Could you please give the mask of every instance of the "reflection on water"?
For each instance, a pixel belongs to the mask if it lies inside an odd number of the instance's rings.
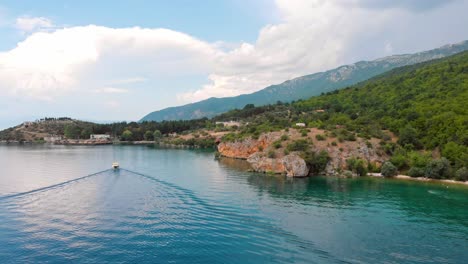
[[[0,196],[15,195],[0,200],[0,259],[1,263],[34,262],[65,262],[86,260],[92,262],[118,262],[263,263],[312,263],[463,263],[468,257],[466,249],[468,233],[468,187],[370,178],[351,179],[316,177],[298,179],[247,172],[250,168],[245,161],[230,159],[215,160],[213,153],[196,150],[178,150],[151,148],[139,146],[69,147],[53,146],[0,146]],[[109,170],[75,181],[70,180],[108,168],[113,160],[119,161],[123,169],[118,171]]]
[[[252,170],[252,168],[249,163],[245,160],[239,159],[229,158],[223,157],[219,157],[221,158],[218,158],[219,163],[229,168],[234,168],[240,171],[244,171],[246,172]]]

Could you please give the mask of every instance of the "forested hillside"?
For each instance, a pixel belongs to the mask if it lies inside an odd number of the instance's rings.
[[[432,50],[411,54],[395,55],[371,61],[362,61],[325,71],[299,77],[276,85],[272,85],[251,94],[245,94],[233,97],[217,98],[211,98],[198,102],[181,106],[172,107],[153,112],[143,117],[141,121],[183,120],[194,119],[205,117],[212,117],[236,108],[241,108],[247,104],[254,104],[258,106],[276,103],[277,101],[288,102],[300,99],[305,99],[348,86],[361,82],[395,68],[449,56],[468,49],[468,41],[464,41],[459,43],[448,45]]]
[[[352,140],[357,136],[365,138],[376,137],[382,139],[381,145],[392,157],[391,161],[400,169],[415,175],[424,174],[423,170],[429,164],[431,159],[442,157],[447,158],[450,163],[451,171],[447,170],[439,177],[445,177],[468,165],[468,51],[447,58],[399,68],[355,86],[354,86],[290,104],[283,104],[260,107],[247,107],[242,110],[235,110],[224,114],[217,118],[226,119],[243,120],[250,123],[237,133],[229,134],[226,139],[231,140],[270,131],[283,129],[292,126],[297,122],[303,122],[309,127],[316,127],[328,130],[340,140]],[[446,160],[441,159],[434,166],[447,167]],[[398,139],[397,144],[391,142],[391,135],[396,135]]]

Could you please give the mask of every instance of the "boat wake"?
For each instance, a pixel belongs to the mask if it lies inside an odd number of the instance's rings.
[[[101,171],[81,177],[63,182],[56,184],[44,187],[39,188],[24,192],[11,194],[2,196],[0,196],[0,201],[13,198],[19,197],[36,193],[49,190],[52,189],[61,187],[71,183],[77,182],[91,177],[96,176],[103,173],[111,170],[112,169],[109,169]]]

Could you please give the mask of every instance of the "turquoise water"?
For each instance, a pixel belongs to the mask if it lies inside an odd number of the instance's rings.
[[[293,179],[246,172],[246,164],[240,161],[227,159],[215,160],[212,152],[153,148],[140,146],[67,147],[63,146],[30,146],[0,145],[0,263],[49,262],[80,262],[103,263],[109,262],[178,263],[465,263],[468,258],[468,188],[464,186],[369,178],[347,179],[316,177],[304,179]],[[123,169],[115,172],[108,169],[114,160],[119,161]]]

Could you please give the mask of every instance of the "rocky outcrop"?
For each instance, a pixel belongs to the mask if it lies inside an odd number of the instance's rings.
[[[295,154],[290,154],[282,158],[282,162],[284,166],[286,173],[287,176],[294,177],[301,177],[308,176],[309,172],[309,168],[307,167],[306,163],[302,158]]]
[[[328,175],[335,175],[339,172],[347,169],[347,164],[346,160],[353,158],[358,158],[364,160],[368,163],[372,163],[377,166],[381,166],[388,157],[384,152],[378,150],[378,143],[374,141],[370,148],[364,141],[358,141],[356,142],[348,142],[344,144],[340,144],[341,146],[340,148],[336,147],[315,147],[314,150],[316,151],[325,150],[329,154],[330,160],[324,172]]]
[[[328,136],[323,140],[316,139],[316,135],[322,135],[327,134],[325,130],[315,128],[311,128],[305,137],[299,130],[293,129],[289,129],[288,131],[264,133],[257,139],[250,138],[233,142],[225,142],[221,141],[218,146],[218,150],[221,156],[242,159],[246,159],[255,171],[262,172],[269,172],[279,174],[284,174],[294,177],[307,176],[310,168],[307,167],[306,163],[298,154],[298,152],[292,152],[288,156],[287,146],[295,141],[307,139],[308,143],[307,151],[318,153],[325,150],[330,158],[324,172],[327,175],[335,175],[342,174],[347,169],[347,160],[353,158],[362,159],[367,163],[371,163],[378,167],[389,158],[380,146],[380,140],[375,138],[369,139],[358,138],[353,141],[340,141],[335,137]],[[286,135],[287,139],[280,140],[280,147],[272,143],[281,138],[281,135]]]
[[[267,148],[276,140],[278,140],[281,134],[277,132],[262,134],[258,139],[248,138],[240,141],[228,142],[222,142],[218,144],[218,150],[221,155],[225,157],[237,158],[241,159],[245,159],[249,158],[253,154],[259,152]]]
[[[308,176],[309,170],[305,162],[302,158],[295,154],[291,154],[287,155],[282,158],[269,158],[262,155],[263,154],[258,152],[251,155],[247,160],[254,170],[258,172],[262,172],[280,174],[285,174],[290,177],[303,177]]]

